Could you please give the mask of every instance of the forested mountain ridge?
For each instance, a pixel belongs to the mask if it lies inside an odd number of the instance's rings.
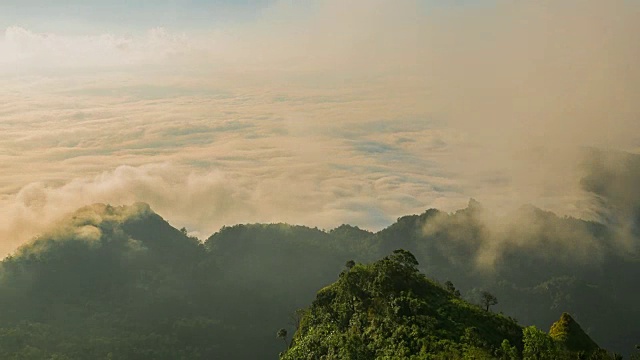
[[[511,229],[498,233],[488,227],[483,219],[483,208],[473,201],[468,208],[450,214],[431,209],[422,214],[403,217],[383,231],[373,233],[347,225],[328,231],[284,224],[256,224],[225,227],[203,242],[172,227],[145,204],[117,207],[98,204],[82,208],[0,263],[0,359],[211,359],[274,359],[282,349],[282,342],[275,339],[275,330],[284,327],[293,333],[294,328],[289,319],[297,309],[305,308],[315,299],[317,290],[334,282],[348,259],[364,264],[388,256],[394,249],[403,248],[412,251],[420,265],[416,268],[441,282],[452,280],[464,299],[475,301],[482,290],[488,290],[500,300],[493,310],[517,318],[520,323],[546,329],[567,310],[581,323],[585,332],[606,349],[629,353],[640,338],[637,327],[640,317],[636,280],[640,274],[637,260],[619,254],[610,243],[613,235],[605,225],[555,215],[530,208],[521,211],[534,216],[521,244],[506,240]],[[571,258],[571,241],[586,234],[589,247],[596,243],[602,252],[592,263],[583,259],[590,254],[577,251]],[[487,260],[483,251],[497,238],[496,258]]]

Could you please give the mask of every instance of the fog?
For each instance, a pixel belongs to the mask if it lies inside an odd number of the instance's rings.
[[[526,203],[561,214],[615,223],[623,234],[634,233],[629,216],[637,209],[637,197],[630,194],[635,164],[594,155],[593,148],[638,153],[640,73],[634,61],[640,57],[640,46],[634,37],[640,30],[640,5],[631,1],[491,2],[446,5],[420,1],[326,1],[296,4],[281,0],[261,10],[250,20],[206,24],[200,28],[152,26],[142,32],[125,30],[114,23],[107,31],[90,28],[75,32],[54,27],[34,30],[16,21],[0,37],[0,197],[0,250],[5,254],[78,207],[99,201],[116,205],[144,201],[173,224],[205,237],[226,223],[283,221],[330,228],[345,222],[374,230],[390,225],[396,217],[434,207],[449,211],[463,207],[472,196],[498,216],[506,216]],[[490,264],[499,252],[489,245],[485,262]],[[634,246],[626,239],[621,246]]]

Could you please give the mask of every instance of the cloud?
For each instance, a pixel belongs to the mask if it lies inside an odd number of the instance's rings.
[[[3,217],[0,236],[4,239],[2,251],[6,253],[26,238],[36,235],[64,217],[69,213],[87,204],[102,202],[116,205],[133,203],[140,199],[146,199],[160,211],[168,211],[172,214],[182,214],[175,220],[183,223],[198,224],[205,219],[210,220],[212,226],[226,220],[224,214],[233,211],[233,206],[243,206],[242,196],[225,182],[221,174],[213,173],[194,174],[180,173],[181,169],[165,164],[138,167],[122,166],[110,172],[106,172],[92,178],[75,179],[61,186],[49,186],[42,183],[33,183],[24,187],[14,195],[3,199]]]
[[[397,194],[400,189],[411,192],[406,183],[392,179],[386,182],[367,180],[368,186],[339,177],[323,176],[324,168],[309,168],[304,171],[278,171],[277,177],[269,175],[253,179],[239,178],[235,175],[219,171],[196,171],[188,167],[165,163],[137,166],[121,166],[93,177],[76,178],[60,186],[32,183],[20,189],[16,194],[3,197],[0,201],[3,216],[0,222],[0,238],[4,239],[0,252],[8,253],[25,240],[42,232],[75,210],[87,204],[98,203],[109,203],[115,206],[130,204],[143,200],[150,204],[151,208],[176,226],[185,226],[204,239],[225,224],[286,221],[314,226],[334,227],[346,221],[377,228],[391,222],[389,213],[395,214],[404,208],[407,199],[397,195],[388,195],[389,190]],[[93,235],[92,229],[80,228],[87,237]],[[418,201],[415,205],[419,208],[422,202]]]
[[[634,63],[640,52],[635,36],[640,22],[640,5],[619,1],[519,2],[499,1],[486,6],[441,6],[419,1],[323,1],[298,3],[279,1],[248,23],[218,24],[196,30],[153,28],[149,31],[126,34],[119,28],[81,36],[50,30],[49,34],[18,26],[7,28],[0,40],[0,197],[5,216],[0,231],[7,252],[63,213],[93,202],[121,204],[143,200],[177,226],[186,226],[205,236],[222,224],[251,221],[286,221],[328,227],[347,222],[374,230],[384,226],[399,216],[435,207],[450,211],[461,207],[473,196],[502,215],[526,202],[564,214],[593,218],[592,193],[581,187],[583,149],[589,146],[638,151],[640,71]]]
[[[149,29],[145,34],[138,36],[119,36],[108,33],[97,35],[73,36],[50,33],[37,33],[18,26],[10,26],[4,32],[4,36],[0,37],[0,71],[5,72],[18,69],[32,71],[40,71],[50,69],[61,69],[80,71],[95,68],[111,68],[116,67],[166,64],[171,62],[178,63],[179,58],[191,55],[195,51],[185,34],[171,34],[161,27]]]
[[[541,264],[551,262],[561,266],[571,266],[577,264],[585,268],[590,267],[597,268],[610,253],[626,255],[628,249],[622,248],[604,229],[602,225],[569,217],[559,217],[555,214],[529,205],[523,206],[505,215],[498,215],[472,199],[467,208],[451,213],[438,212],[426,219],[422,228],[423,234],[428,239],[423,246],[430,246],[435,248],[430,250],[443,255],[453,264],[464,266],[470,265],[486,274],[490,274],[500,271],[510,272],[503,265],[523,261]]]
[[[637,187],[640,180],[640,155],[614,151],[604,151],[592,149],[584,159],[582,166],[584,173],[581,183],[582,188],[592,195],[592,209],[599,220],[613,227],[618,233],[616,239],[623,250],[627,253],[636,253],[640,248],[640,200],[640,196],[637,191]]]

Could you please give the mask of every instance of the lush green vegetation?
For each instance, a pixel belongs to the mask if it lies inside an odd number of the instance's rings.
[[[304,351],[301,339],[327,333],[336,326],[330,341],[346,345],[340,350],[392,358],[398,354],[416,355],[438,352],[455,356],[493,356],[516,353],[520,356],[528,344],[514,321],[547,329],[566,310],[582,323],[584,333],[605,348],[629,355],[639,341],[636,328],[640,320],[640,296],[636,283],[640,275],[639,260],[619,254],[608,246],[615,235],[603,225],[554,215],[531,208],[524,208],[522,218],[547,232],[526,234],[527,246],[517,246],[488,231],[480,220],[482,207],[472,202],[469,208],[450,214],[431,209],[422,214],[403,217],[383,231],[372,233],[346,224],[330,231],[283,224],[260,224],[227,226],[204,241],[188,236],[186,230],[176,230],[142,203],[127,207],[96,205],[81,209],[56,226],[2,261],[0,265],[0,359],[274,359],[294,337],[292,351]],[[584,344],[582,335],[574,339],[571,321],[540,337],[571,351],[575,343]],[[590,261],[565,244],[580,235],[600,243],[597,259]],[[490,263],[479,262],[488,239],[497,236],[504,243],[499,257]],[[401,247],[415,255],[415,264],[408,253],[391,253]],[[311,305],[316,312],[295,312]],[[329,313],[337,323],[324,323]],[[437,280],[428,281],[420,272]],[[495,296],[497,304],[484,294]]]
[[[417,268],[418,263],[413,254],[405,250],[396,250],[389,256],[368,265],[361,264],[349,266],[341,273],[337,282],[320,290],[310,308],[306,309],[298,329],[286,352],[281,355],[282,360],[321,359],[516,359],[614,359],[606,351],[602,351],[582,330],[578,324],[566,313],[551,327],[551,336],[531,326],[523,329],[514,320],[462,300],[452,291],[450,285],[442,286],[426,278]]]

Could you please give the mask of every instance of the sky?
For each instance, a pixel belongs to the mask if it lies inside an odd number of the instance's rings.
[[[345,222],[375,231],[391,224],[397,217],[434,207],[449,211],[464,207],[471,197],[502,213],[527,203],[565,215],[588,217],[593,215],[590,195],[580,188],[586,148],[640,152],[640,42],[640,1],[523,1],[317,0],[302,1],[266,0],[56,1],[34,0],[3,0],[0,9],[0,253],[7,254],[73,210],[96,201],[116,205],[146,202],[170,223],[205,239],[224,225],[258,222],[286,222],[330,229]]]

